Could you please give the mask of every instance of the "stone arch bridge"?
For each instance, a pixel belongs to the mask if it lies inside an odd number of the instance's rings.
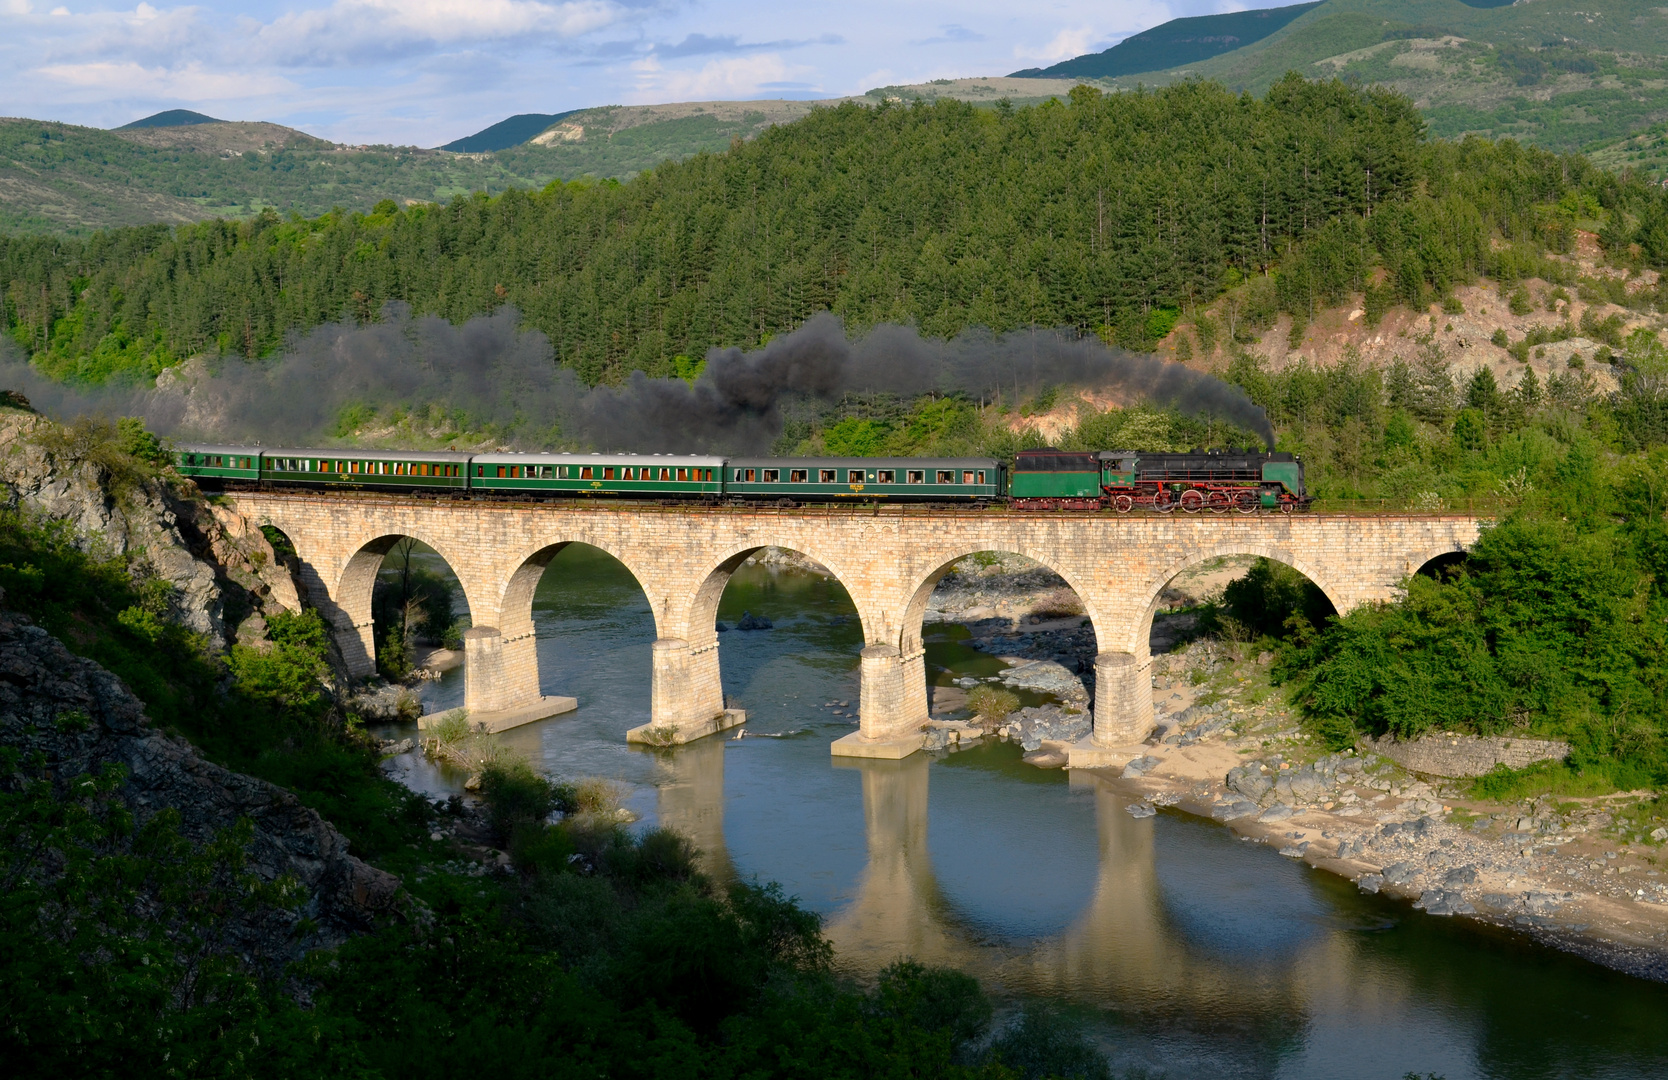
[[[721,508],[515,503],[358,494],[250,491],[233,494],[241,512],[286,534],[297,551],[309,596],[331,622],[351,672],[373,672],[372,588],[383,557],[401,538],[412,537],[434,548],[450,564],[467,598],[475,627],[465,635],[466,705],[473,715],[525,708],[540,702],[532,607],[534,590],[549,561],[568,543],[587,543],[615,557],[633,574],[650,602],[654,623],[651,723],[628,734],[634,740],[679,744],[739,723],[722,698],[716,611],[726,584],[741,562],[766,545],[792,549],[826,566],[850,594],[863,630],[859,731],[833,745],[837,755],[896,757],[916,749],[929,711],[921,627],[929,596],[951,565],[968,554],[988,550],[1021,554],[1053,569],[1077,592],[1098,642],[1093,739],[1103,747],[1137,742],[1148,734],[1153,718],[1148,638],[1161,591],[1182,570],[1220,555],[1257,554],[1295,567],[1323,590],[1340,612],[1395,597],[1400,582],[1433,558],[1464,550],[1478,539],[1480,520],[1460,515],[1129,515],[889,508]]]

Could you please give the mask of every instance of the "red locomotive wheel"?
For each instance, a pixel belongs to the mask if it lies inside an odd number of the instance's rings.
[[[1233,495],[1226,491],[1216,490],[1209,493],[1208,504],[1211,511],[1217,513],[1225,513],[1233,503]]]
[[[1178,505],[1169,492],[1160,490],[1154,497],[1153,507],[1157,512],[1167,514],[1173,512]]]
[[[1186,513],[1197,513],[1205,506],[1205,495],[1196,489],[1189,489],[1182,493],[1180,499],[1180,506]]]
[[[1121,494],[1114,497],[1113,501],[1113,505],[1116,511],[1120,513],[1127,513],[1131,512],[1135,504],[1134,499],[1130,496],[1126,494]]]
[[[1255,492],[1248,491],[1241,491],[1235,497],[1234,503],[1235,507],[1240,513],[1247,514],[1254,513],[1258,508],[1259,500]]]

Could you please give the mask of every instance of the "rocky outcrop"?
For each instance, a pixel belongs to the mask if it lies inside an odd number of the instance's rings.
[[[239,774],[204,760],[189,742],[160,733],[145,716],[142,704],[116,677],[93,662],[73,655],[57,640],[18,615],[0,611],[0,746],[17,749],[23,762],[41,755],[48,775],[61,787],[112,762],[121,765],[127,774],[120,796],[140,824],[166,807],[180,813],[182,835],[200,844],[244,818],[254,825],[245,869],[270,881],[289,874],[306,889],[306,902],[298,909],[261,908],[231,926],[229,948],[250,959],[279,964],[311,949],[335,945],[395,915],[404,903],[398,879],[349,855],[347,840],[293,794],[266,781]],[[0,775],[0,788],[15,790],[23,778]],[[65,714],[77,714],[77,723],[62,723]]]
[[[68,429],[26,412],[0,412],[0,502],[68,523],[83,548],[129,558],[137,572],[152,574],[171,585],[175,621],[221,645],[235,638],[238,625],[253,615],[300,607],[295,583],[255,524],[229,508],[210,504],[191,484],[138,475],[115,476],[113,468]]]

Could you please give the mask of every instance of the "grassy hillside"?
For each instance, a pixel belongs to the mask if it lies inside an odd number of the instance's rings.
[[[1437,136],[1509,136],[1556,150],[1598,149],[1623,140],[1668,117],[1668,10],[1642,0],[1595,0],[1575,11],[1538,2],[1488,7],[1447,0],[1328,0],[1281,30],[1251,45],[1196,63],[1118,80],[1121,85],[1165,83],[1180,78],[1207,77],[1257,93],[1294,69],[1310,78],[1333,76],[1395,88],[1416,100]],[[1604,156],[1605,163],[1643,162],[1624,153]]]

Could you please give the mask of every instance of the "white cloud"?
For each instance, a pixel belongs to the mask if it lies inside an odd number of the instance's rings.
[[[1052,63],[1070,59],[1094,51],[1090,43],[1096,38],[1093,28],[1088,26],[1061,29],[1052,40],[1039,49],[1020,45],[1015,45],[1014,54],[1018,58],[1040,60]]]
[[[34,74],[82,90],[97,90],[119,95],[194,101],[244,99],[282,93],[295,87],[289,80],[269,74],[244,74],[206,70],[195,64],[178,69],[146,68],[136,63],[93,62],[89,63],[47,65],[35,69]]]
[[[828,96],[941,77],[996,75],[1101,49],[1123,35],[1173,18],[1239,7],[1246,0],[1053,0],[1044,8],[1016,8],[1010,0],[844,0],[838,8],[741,0],[80,0],[73,13],[57,6],[70,0],[0,0],[0,112],[109,127],[161,109],[184,107],[230,118],[271,119],[346,142],[401,141],[434,146],[518,112],[551,112],[611,103],[772,96]],[[1293,0],[1249,0],[1250,6],[1276,6]]]
[[[320,66],[366,56],[397,55],[440,47],[489,42],[507,42],[524,45],[543,40],[567,41],[632,18],[631,10],[611,0],[567,0],[558,4],[537,0],[338,0],[329,7],[286,14],[257,30],[256,38],[277,62],[298,66]]]
[[[651,56],[630,65],[638,77],[636,99],[645,103],[673,101],[717,100],[772,96],[781,92],[781,84],[802,84],[815,75],[815,69],[804,65],[788,65],[777,53],[711,60],[698,70],[677,69],[665,70],[657,59]]]

